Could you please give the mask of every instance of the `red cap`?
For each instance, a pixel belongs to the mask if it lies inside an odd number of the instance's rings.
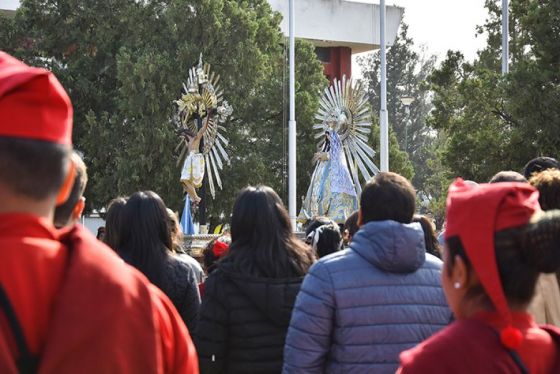
[[[71,145],[72,124],[73,112],[71,102],[64,89],[53,74],[45,69],[30,67],[0,50],[0,137],[14,137],[40,140],[67,145]]]
[[[220,237],[215,241],[213,246],[212,249],[213,254],[218,258],[222,257],[228,250],[229,248],[229,238],[224,236]]]
[[[504,325],[501,331],[501,340],[503,345],[511,349],[519,348],[523,338],[519,331],[511,326],[512,318],[499,276],[496,260],[494,242],[494,233],[507,228],[512,228],[527,225],[534,213],[540,211],[538,200],[539,195],[538,191],[527,183],[506,182],[474,186],[466,184],[462,179],[458,179],[450,186],[447,199],[446,224],[445,239],[458,236],[475,271],[487,294],[504,321]]]

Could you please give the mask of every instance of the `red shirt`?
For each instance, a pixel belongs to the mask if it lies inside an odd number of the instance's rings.
[[[52,225],[45,219],[25,215],[11,214],[9,215],[0,215],[0,283],[4,289],[14,309],[25,336],[29,349],[33,352],[40,352],[43,348],[55,297],[63,277],[68,253],[66,247],[57,241],[58,235]],[[10,344],[15,356],[17,353],[14,346]],[[6,331],[3,317],[2,331]]]
[[[198,373],[198,364],[195,350],[185,325],[168,299],[138,272],[124,263],[117,255],[78,225],[66,233],[57,232],[49,221],[21,213],[0,215],[0,282],[11,303],[25,336],[26,342],[31,352],[40,356],[39,373],[69,372],[92,373],[108,372],[131,373]],[[13,334],[3,315],[0,319],[0,373],[17,373],[14,361],[20,354],[15,347]]]
[[[480,313],[471,318],[454,322],[454,323],[412,349],[402,352],[400,356],[401,366],[398,373],[452,373],[457,374],[466,373],[516,373],[521,372],[499,339],[498,330],[500,319],[496,313]],[[531,374],[544,373],[560,373],[560,330],[549,326],[545,330],[534,323],[532,316],[526,313],[513,313],[513,325],[522,331],[524,338],[522,345],[517,352],[525,366]]]

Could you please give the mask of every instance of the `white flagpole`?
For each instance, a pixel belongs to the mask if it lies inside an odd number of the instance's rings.
[[[508,0],[502,0],[502,74],[507,74],[509,71],[508,61],[509,55],[509,45],[508,41],[509,37],[509,9]]]
[[[386,76],[386,43],[385,38],[386,28],[385,21],[386,15],[385,0],[380,0],[380,46],[381,78],[381,88],[380,97],[381,101],[380,110],[380,171],[389,171],[389,155],[388,134],[388,130],[387,99]]]
[[[296,130],[295,107],[295,33],[294,0],[289,0],[289,138],[289,177],[289,214],[293,230],[296,231],[297,204],[296,179]]]

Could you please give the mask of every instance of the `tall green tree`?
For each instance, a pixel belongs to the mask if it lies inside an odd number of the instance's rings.
[[[434,107],[427,122],[440,133],[440,141],[437,160],[432,160],[433,164],[439,165],[439,171],[429,183],[436,188],[440,184],[445,191],[450,178],[457,176],[481,182],[487,181],[497,172],[503,170],[521,170],[528,160],[541,155],[558,157],[560,149],[560,140],[557,129],[560,122],[560,35],[558,28],[560,17],[560,4],[553,0],[534,1],[526,0],[514,0],[510,2],[510,74],[501,75],[501,1],[487,0],[488,17],[486,23],[478,27],[478,33],[487,35],[487,45],[473,62],[467,62],[461,53],[449,51],[447,57],[429,78]],[[445,197],[443,196],[433,204],[441,216]]]
[[[44,65],[55,71],[70,94],[75,107],[75,146],[84,152],[90,178],[87,196],[90,208],[100,208],[116,195],[126,195],[140,189],[152,189],[159,193],[172,208],[180,210],[182,193],[178,180],[180,171],[173,152],[177,141],[172,120],[176,111],[173,102],[179,96],[189,68],[197,62],[200,53],[221,77],[221,84],[226,98],[234,108],[233,120],[227,125],[228,150],[233,162],[223,170],[224,190],[218,192],[215,200],[207,199],[210,217],[228,216],[237,190],[248,184],[264,183],[272,186],[284,196],[285,162],[287,155],[284,151],[287,102],[284,98],[286,56],[283,38],[279,29],[280,15],[273,12],[266,0],[176,0],[156,1],[112,0],[101,2],[86,0],[24,0],[10,26],[0,30],[0,41],[12,35],[7,51],[36,65]],[[299,131],[298,189],[305,189],[310,171],[305,167],[307,156],[314,151],[314,144],[310,142],[312,118],[317,106],[318,93],[325,83],[321,65],[309,43],[299,42],[296,50],[298,61],[296,102]]]
[[[478,181],[486,181],[499,170],[521,170],[524,164],[532,158],[541,155],[557,157],[560,145],[557,129],[560,119],[560,35],[557,22],[560,16],[560,6],[557,1],[511,1],[510,22],[511,26],[510,43],[511,49],[510,74],[502,77],[500,69],[500,21],[501,10],[499,1],[489,0],[485,3],[489,13],[488,22],[478,29],[488,35],[488,46],[479,53],[479,58],[472,63],[467,63],[459,52],[449,52],[446,59],[430,78],[435,108],[428,123],[446,133],[445,150],[441,153],[443,165],[453,174]]]
[[[427,77],[433,70],[435,63],[435,56],[426,57],[423,51],[417,52],[413,40],[408,34],[408,27],[404,22],[394,43],[387,52],[387,103],[389,123],[400,148],[411,159],[414,170],[413,183],[417,189],[421,190],[425,189],[425,182],[432,172],[428,167],[427,160],[433,157],[433,143],[436,135],[434,130],[426,123],[425,119],[432,107],[429,96],[429,91],[425,82]],[[375,109],[380,107],[380,54],[377,50],[371,55],[359,61],[368,90],[368,94]],[[415,98],[410,107],[410,116],[406,115],[406,109],[400,99],[406,96]]]

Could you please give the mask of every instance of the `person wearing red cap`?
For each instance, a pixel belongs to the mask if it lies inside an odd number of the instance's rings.
[[[170,301],[138,272],[124,263],[118,256],[79,225],[58,231],[52,224],[55,206],[64,202],[71,191],[75,168],[71,161],[72,106],[68,96],[53,74],[43,69],[31,68],[0,50],[0,373],[30,372],[53,373],[198,373],[196,353],[187,330]]]
[[[538,191],[526,183],[509,182],[469,186],[460,179],[450,186],[447,201],[447,227],[445,236],[444,267],[442,274],[442,281],[448,302],[456,318],[456,322],[412,349],[401,353],[399,373],[560,373],[560,330],[553,326],[539,326],[533,320],[527,309],[535,291],[535,284],[540,273],[552,273],[560,267],[560,211],[542,212],[538,200]]]

